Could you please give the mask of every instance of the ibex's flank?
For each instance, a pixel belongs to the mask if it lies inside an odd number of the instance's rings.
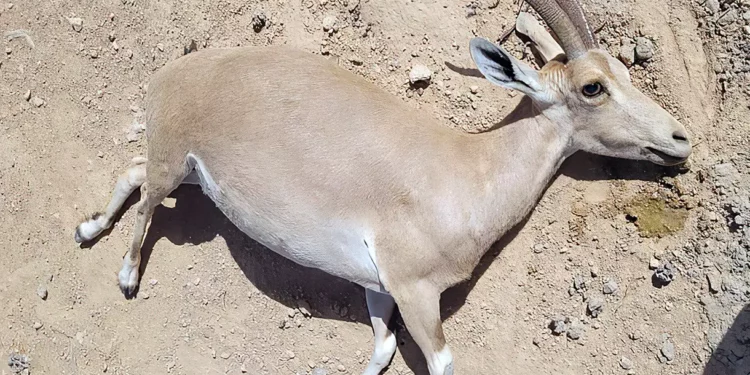
[[[548,61],[541,71],[535,71],[485,39],[472,39],[470,51],[480,71],[492,82],[527,95],[509,117],[490,132],[471,135],[447,128],[428,113],[418,111],[363,79],[318,56],[281,47],[211,49],[195,52],[170,63],[153,76],[147,95],[148,155],[120,177],[106,212],[84,222],[76,229],[76,242],[90,241],[111,225],[117,211],[136,188],[141,187],[133,241],[118,278],[124,293],[133,294],[139,282],[140,249],[146,228],[156,206],[181,183],[197,183],[239,229],[272,250],[304,266],[314,267],[364,286],[375,337],[375,349],[364,375],[380,374],[396,350],[396,339],[386,325],[396,304],[412,336],[425,355],[431,375],[453,374],[453,359],[443,335],[439,309],[441,291],[467,278],[489,246],[529,213],[564,159],[578,150],[617,157],[646,160],[667,165],[685,161],[692,151],[684,127],[663,109],[632,86],[627,68],[598,47],[578,2],[571,0],[529,0],[557,36],[566,55],[556,56],[561,49],[539,24],[526,20],[523,26]]]

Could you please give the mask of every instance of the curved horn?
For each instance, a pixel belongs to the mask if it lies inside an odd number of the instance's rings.
[[[568,16],[571,21],[578,31],[578,33],[587,49],[592,49],[599,48],[593,33],[587,20],[583,8],[578,0],[556,0],[562,9]]]
[[[569,59],[574,59],[582,55],[588,50],[592,48],[596,48],[596,43],[591,32],[580,4],[575,0],[526,0],[540,15],[545,22],[556,36]]]

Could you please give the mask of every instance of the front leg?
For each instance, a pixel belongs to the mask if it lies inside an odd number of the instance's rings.
[[[426,359],[430,375],[454,375],[453,358],[451,352],[445,341],[440,314],[440,298],[441,292],[431,284],[427,282],[418,282],[411,285],[398,286],[393,294],[407,328],[424,355]]]

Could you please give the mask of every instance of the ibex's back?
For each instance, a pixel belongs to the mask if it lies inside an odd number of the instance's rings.
[[[458,196],[477,176],[469,176],[480,162],[467,142],[470,136],[435,123],[431,116],[418,116],[412,108],[370,83],[321,57],[283,47],[212,49],[190,54],[171,63],[155,75],[148,88],[147,108],[149,173],[168,169],[177,162],[189,159],[184,172],[189,173],[190,163],[197,162],[201,173],[211,177],[203,182],[205,191],[240,229],[270,248],[307,266],[313,266],[380,291],[375,263],[377,236],[404,235],[408,233],[387,233],[409,225],[402,216],[417,226],[426,225],[438,216],[436,210],[451,210],[459,214],[458,204],[466,204],[471,197]]]

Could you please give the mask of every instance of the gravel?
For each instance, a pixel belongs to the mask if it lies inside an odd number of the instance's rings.
[[[14,353],[9,356],[8,365],[13,373],[19,374],[24,372],[29,369],[29,358],[25,355],[17,353]]]

